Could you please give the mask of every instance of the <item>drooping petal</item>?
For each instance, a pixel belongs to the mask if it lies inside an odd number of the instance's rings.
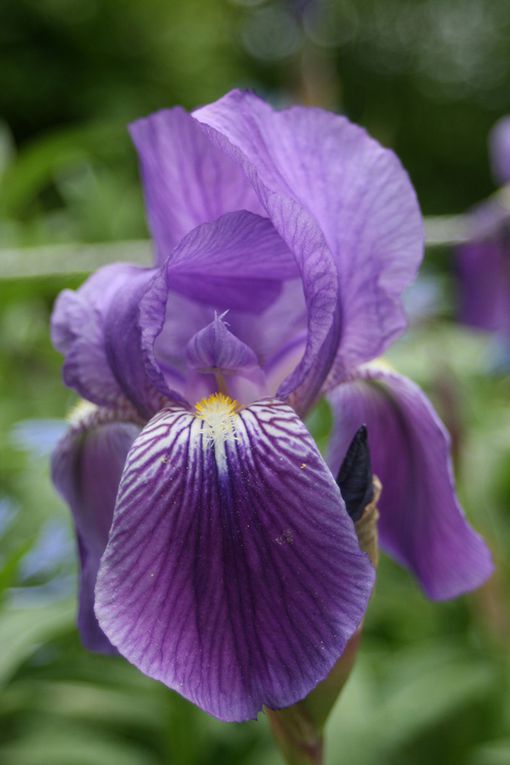
[[[145,269],[122,263],[106,266],[94,274],[76,291],[64,290],[57,299],[52,318],[52,339],[55,346],[64,356],[63,375],[65,383],[85,398],[101,406],[118,406],[127,400],[133,404],[147,420],[158,408],[159,394],[151,384],[144,367],[141,344],[141,330],[138,318],[139,303],[155,273],[152,269]]]
[[[336,361],[330,375],[330,385],[348,368],[377,356],[406,326],[400,295],[415,276],[423,251],[422,223],[416,197],[408,177],[393,152],[383,148],[362,130],[344,118],[316,109],[294,108],[277,113],[251,93],[232,92],[217,102],[198,110],[194,116],[208,126],[211,140],[242,160],[264,206],[278,231],[296,255],[301,268],[309,312],[308,348],[299,368],[281,391],[286,394],[310,372],[310,364],[322,374],[330,362],[331,342],[335,342]],[[342,331],[335,330],[335,315]]]
[[[374,571],[358,545],[353,525],[347,514],[335,482],[306,429],[289,406],[269,399],[237,412],[233,401],[217,395],[197,407],[200,417],[174,406],[161,411],[144,429],[130,450],[120,488],[109,543],[102,561],[96,589],[96,613],[102,628],[122,654],[149,676],[160,680],[220,719],[238,721],[255,717],[263,704],[276,708],[287,706],[304,697],[328,673],[362,619],[374,580]]]
[[[501,183],[510,183],[510,116],[506,116],[498,121],[491,131],[489,142],[490,158],[494,177]]]
[[[130,421],[114,421],[112,413],[92,408],[81,421],[72,426],[58,445],[52,457],[52,479],[57,489],[72,511],[77,536],[80,566],[78,626],[83,644],[90,650],[109,653],[115,650],[99,626],[94,613],[94,591],[99,563],[107,543],[119,482],[129,448],[140,431],[140,426]]]
[[[227,212],[238,210],[260,211],[260,206],[252,187],[238,163],[210,144],[193,118],[180,108],[161,111],[131,124],[130,131],[140,157],[149,220],[156,246],[157,259],[162,264],[173,247],[190,231],[198,225],[215,219]]]
[[[140,315],[140,304],[154,278],[154,271],[150,269],[135,269],[129,279],[115,297],[109,307],[104,320],[105,345],[108,361],[113,372],[129,401],[133,403],[142,416],[148,419],[161,408],[161,396],[151,380],[145,365],[142,340],[144,327]],[[170,390],[167,395],[173,395]]]
[[[123,393],[118,381],[112,371],[106,353],[104,337],[104,318],[112,302],[132,275],[133,267],[126,264],[115,264],[104,267],[86,281],[77,291],[65,290],[58,296],[53,312],[51,326],[53,345],[64,355],[63,376],[65,383],[85,398],[99,405],[111,405],[123,397]]]
[[[448,599],[480,586],[492,572],[490,553],[480,536],[469,526],[456,498],[449,451],[449,439],[444,427],[428,400],[416,385],[406,378],[374,364],[359,369],[357,378],[339,385],[328,395],[334,414],[334,428],[330,446],[329,463],[333,472],[338,471],[350,442],[358,428],[363,424],[367,426],[373,469],[383,486],[379,507],[381,513],[379,529],[382,546],[398,561],[414,572],[428,596],[434,599]]]

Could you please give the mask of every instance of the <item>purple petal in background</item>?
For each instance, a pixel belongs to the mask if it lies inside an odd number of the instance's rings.
[[[480,586],[493,571],[490,553],[480,536],[471,528],[463,514],[456,498],[450,460],[448,435],[430,403],[418,387],[406,378],[373,364],[361,369],[357,378],[339,385],[328,395],[334,414],[334,425],[328,461],[334,474],[338,471],[353,436],[361,424],[366,424],[374,473],[381,479],[383,489],[379,505],[381,513],[379,529],[382,546],[398,561],[414,572],[428,596],[434,599],[448,599]]]
[[[498,121],[491,131],[489,142],[489,148],[492,170],[495,178],[499,183],[510,183],[510,116],[506,116]]]
[[[278,401],[265,401],[236,412],[227,399],[215,399],[202,407],[203,419],[175,406],[161,411],[143,430],[130,451],[120,487],[109,543],[102,561],[96,589],[96,613],[102,627],[118,650],[145,673],[167,684],[211,714],[225,720],[238,721],[256,717],[263,704],[276,708],[291,705],[306,695],[328,673],[362,619],[375,577],[367,557],[361,551],[336,485],[308,432],[290,407]]]
[[[494,232],[490,239],[470,242],[458,247],[456,253],[456,265],[458,277],[459,305],[459,319],[464,323],[475,328],[490,331],[498,331],[510,336],[510,239],[503,226],[498,232]]]
[[[83,643],[90,650],[102,652],[115,652],[98,624],[94,612],[94,590],[100,559],[107,542],[118,487],[127,452],[140,430],[139,426],[129,422],[112,422],[110,413],[105,415],[106,421],[101,422],[101,416],[97,410],[84,418],[79,424],[72,426],[58,445],[52,457],[52,478],[57,489],[72,511],[76,530],[81,567],[80,576],[78,625]]]
[[[50,455],[67,429],[68,423],[63,419],[30,419],[20,421],[14,424],[10,433],[10,439],[16,447],[25,450],[35,457],[46,457]]]

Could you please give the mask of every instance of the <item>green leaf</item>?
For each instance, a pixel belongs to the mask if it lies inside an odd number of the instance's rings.
[[[65,631],[73,628],[75,607],[74,603],[65,602],[58,604],[53,603],[44,607],[3,609],[0,613],[0,644],[2,648],[0,655],[0,684],[6,682],[15,672],[20,665],[24,661],[42,644]]]
[[[508,765],[510,762],[510,738],[498,741],[492,742],[476,750],[468,761],[468,765]]]
[[[37,724],[32,729],[24,732],[23,738],[0,747],[0,761],[8,765],[158,765],[158,760],[149,754],[148,750],[127,738],[123,739],[86,726],[64,724],[57,727]]]
[[[495,679],[490,667],[458,647],[439,644],[425,647],[423,644],[413,650],[397,653],[393,659],[385,655],[384,680],[376,685],[376,673],[364,654],[331,717],[326,729],[328,745],[326,764],[331,765],[371,765],[376,762],[380,765],[392,761],[392,755],[415,738],[490,692]]]

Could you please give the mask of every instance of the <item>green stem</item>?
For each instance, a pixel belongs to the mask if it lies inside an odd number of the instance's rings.
[[[285,760],[288,765],[322,765],[324,750],[324,726],[333,707],[349,677],[355,662],[362,632],[362,625],[348,643],[341,657],[325,680],[320,683],[306,698],[291,707],[280,710],[266,710],[274,737]],[[381,491],[381,484],[375,475],[373,479],[374,493],[372,502],[366,506],[362,516],[355,524],[356,531],[361,549],[368,555],[373,565],[377,568],[378,558],[377,529],[378,510],[377,504]]]
[[[273,734],[284,757],[287,765],[322,765],[324,748],[323,728],[330,712],[349,677],[355,662],[362,631],[361,627],[349,642],[342,656],[329,675],[307,698],[290,708],[279,710],[266,710],[271,726]]]

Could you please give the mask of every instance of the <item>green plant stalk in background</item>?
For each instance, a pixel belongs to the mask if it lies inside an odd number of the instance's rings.
[[[147,266],[151,264],[151,244],[149,240],[136,240],[87,244],[81,243],[58,244],[23,248],[0,248],[0,278],[9,279],[68,274],[79,274],[92,273],[101,266],[121,260]],[[428,248],[449,247],[459,244],[470,238],[469,217],[465,215],[433,216],[425,219],[426,244]],[[506,186],[491,197],[510,213],[510,187]]]

